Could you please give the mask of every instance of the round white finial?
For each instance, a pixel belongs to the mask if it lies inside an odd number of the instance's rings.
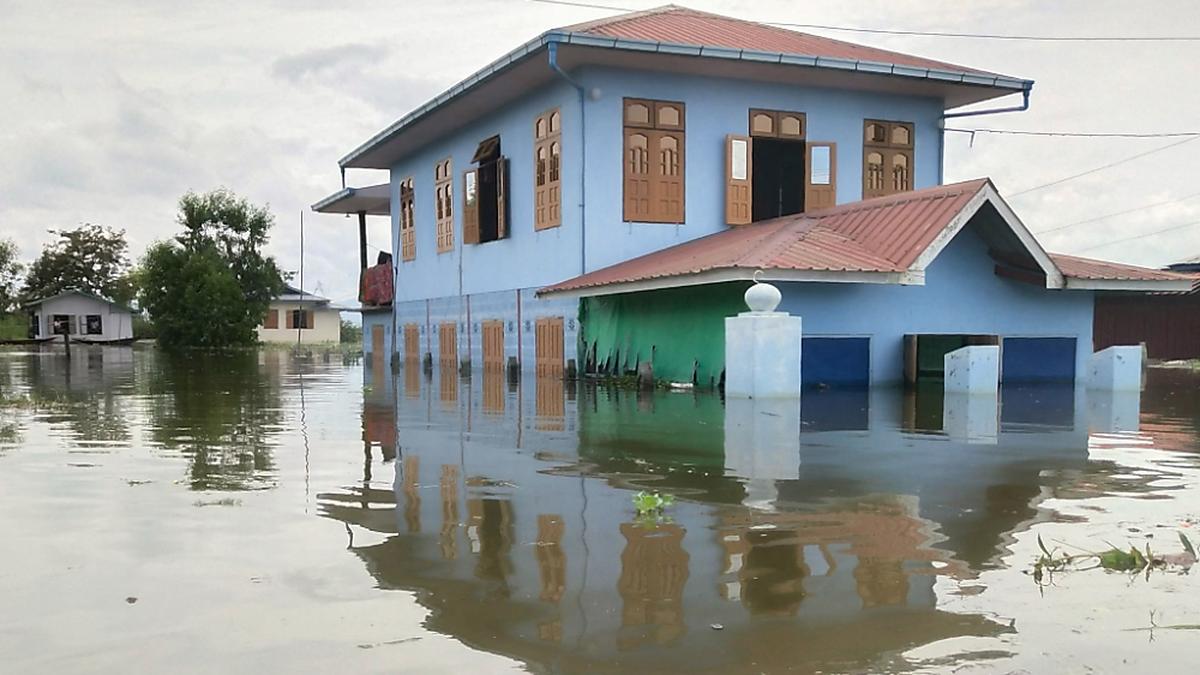
[[[744,293],[744,301],[752,312],[773,312],[780,303],[782,298],[780,291],[773,285],[757,281],[762,272],[759,270],[754,274],[755,284]]]

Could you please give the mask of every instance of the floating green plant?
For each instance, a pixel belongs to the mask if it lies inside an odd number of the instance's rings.
[[[667,508],[673,505],[675,499],[673,495],[669,494],[663,494],[656,491],[651,493],[649,492],[641,491],[632,496],[633,504],[639,516],[652,515],[660,515]]]
[[[1086,551],[1079,554],[1068,554],[1057,549],[1049,550],[1039,534],[1037,541],[1042,554],[1035,562],[1031,573],[1036,583],[1043,585],[1051,583],[1054,572],[1089,570],[1098,568],[1110,571],[1134,574],[1145,573],[1148,579],[1151,570],[1172,570],[1186,574],[1197,561],[1196,551],[1188,538],[1181,531],[1178,535],[1184,550],[1182,553],[1160,554],[1153,552],[1148,542],[1142,551],[1131,545],[1128,552],[1110,544],[1108,550],[1097,552]]]

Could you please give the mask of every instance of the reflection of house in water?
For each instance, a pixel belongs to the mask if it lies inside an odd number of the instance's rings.
[[[886,653],[958,635],[990,635],[1007,629],[984,618],[940,612],[934,586],[938,574],[967,579],[1002,555],[1012,535],[1044,517],[1037,504],[1065,480],[1089,470],[1086,404],[1074,390],[1006,390],[991,411],[993,430],[980,435],[974,408],[966,415],[955,400],[906,399],[902,392],[881,389],[868,393],[814,392],[792,408],[726,405],[717,397],[585,388],[576,398],[570,384],[526,381],[499,389],[485,378],[455,379],[453,401],[441,376],[417,382],[418,400],[399,398],[397,415],[403,447],[392,492],[369,488],[320,495],[323,514],[387,536],[377,544],[353,546],[381,587],[418,590],[432,611],[431,627],[488,650],[568,671],[736,670],[742,664],[870,669]],[[629,496],[637,489],[660,489],[680,496],[663,521],[634,517]],[[804,424],[807,408],[842,411],[816,425]],[[939,429],[936,420],[966,419],[966,427]]]

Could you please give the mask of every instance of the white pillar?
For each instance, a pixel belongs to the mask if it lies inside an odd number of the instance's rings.
[[[802,321],[800,317],[792,316],[785,312],[774,311],[782,297],[777,289],[769,284],[757,283],[745,293],[745,299],[750,311],[725,319],[725,398],[798,398],[800,394]]]
[[[1111,391],[1140,391],[1142,382],[1142,348],[1138,346],[1113,346],[1093,354],[1090,360],[1087,387],[1091,389]]]
[[[946,392],[955,392],[975,394],[993,393],[998,391],[999,381],[999,347],[995,345],[979,345],[963,347],[947,353],[944,358],[944,388]]]

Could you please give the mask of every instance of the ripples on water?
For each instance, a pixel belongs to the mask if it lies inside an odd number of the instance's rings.
[[[1197,467],[1200,377],[1186,371],[1154,371],[1141,401],[1052,387],[1003,391],[1002,402],[942,398],[941,390],[814,391],[799,406],[729,401],[704,393],[635,392],[531,378],[512,385],[501,374],[399,373],[269,351],[173,360],[150,349],[78,348],[69,364],[59,352],[0,352],[0,490],[8,498],[0,522],[7,561],[0,573],[0,652],[18,672],[342,670],[604,672],[1028,672],[1177,670],[1193,661],[1200,620],[1192,577],[1158,574],[1147,580],[1099,571],[1067,574],[1041,589],[1025,574],[1037,554],[1037,538],[1097,550],[1108,542],[1177,550],[1179,530],[1200,543]],[[663,490],[680,498],[662,517],[636,517],[629,499],[638,490]]]

